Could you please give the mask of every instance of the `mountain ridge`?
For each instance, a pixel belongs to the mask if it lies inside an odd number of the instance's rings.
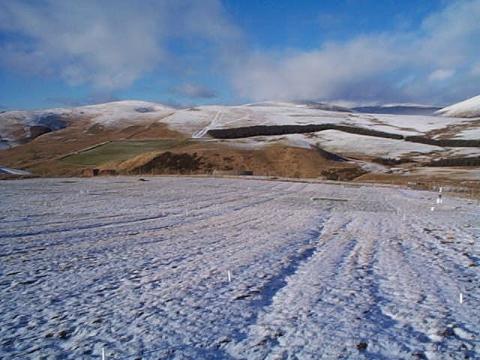
[[[465,118],[471,118],[480,117],[480,95],[473,97],[454,104],[441,109],[437,111],[437,115]]]

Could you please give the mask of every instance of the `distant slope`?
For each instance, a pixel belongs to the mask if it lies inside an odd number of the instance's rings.
[[[14,169],[5,167],[0,167],[0,174],[17,175],[21,175],[19,176],[26,175],[31,175],[31,173],[27,171],[18,169]]]
[[[101,126],[108,127],[125,127],[149,121],[174,111],[175,110],[167,106],[149,102],[128,100],[130,101],[119,101],[96,105],[83,106],[74,108],[58,108],[42,110],[26,111],[8,111],[0,113],[0,149],[10,147],[30,141],[39,136],[52,131],[56,131],[67,127],[73,123],[84,122],[88,123],[93,122]]]
[[[415,105],[384,105],[380,106],[370,106],[356,107],[351,109],[361,113],[380,114],[384,114],[407,115],[435,115],[433,114],[441,108],[437,107],[427,106]]]
[[[272,107],[299,107],[313,109],[329,111],[344,112],[351,112],[350,108],[345,107],[332,104],[320,102],[303,100],[305,101],[294,101],[290,102],[282,101],[266,101],[254,103],[247,104],[243,106],[256,107],[263,107],[267,106]]]
[[[156,103],[137,101],[120,101],[103,104],[66,109],[54,109],[34,111],[11,111],[0,114],[0,149],[0,165],[12,168],[27,169],[36,175],[77,175],[85,166],[116,167],[120,161],[127,161],[136,156],[145,159],[150,151],[155,156],[166,161],[161,152],[180,153],[166,160],[204,159],[200,169],[235,171],[254,169],[256,174],[288,175],[278,170],[290,164],[289,176],[296,174],[313,176],[318,174],[304,171],[309,158],[322,151],[330,152],[348,160],[358,161],[357,165],[374,162],[390,164],[405,163],[426,164],[437,160],[480,157],[479,119],[419,115],[360,113],[322,103],[302,102],[267,102],[234,106],[218,105],[207,105],[181,109],[176,109]],[[274,166],[268,155],[280,149],[289,149],[291,160],[282,159],[274,172]],[[179,148],[175,144],[190,140],[195,144]],[[156,141],[166,145],[151,147]],[[109,143],[101,148],[96,147]]]
[[[437,114],[445,116],[469,118],[480,117],[480,95],[479,95],[458,103],[449,106],[437,111]]]

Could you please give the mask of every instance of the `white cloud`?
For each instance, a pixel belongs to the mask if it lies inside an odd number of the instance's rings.
[[[259,100],[268,99],[290,99],[341,98],[351,89],[360,85],[380,73],[394,69],[399,65],[400,59],[392,55],[394,44],[387,38],[359,38],[346,44],[329,44],[317,51],[292,53],[285,56],[270,57],[264,54],[258,54],[250,58],[246,65],[237,69],[235,80],[235,85],[241,95]],[[375,97],[377,89],[373,87],[362,91],[364,95],[369,92]]]
[[[480,63],[476,63],[478,64],[474,64],[471,69],[471,75],[476,76],[480,76]]]
[[[73,85],[87,84],[99,89],[110,90],[129,86],[137,79],[156,68],[160,64],[164,66],[177,62],[171,58],[172,52],[168,50],[171,41],[203,41],[222,52],[229,42],[238,36],[238,31],[229,22],[219,0],[163,0],[123,1],[65,0],[21,1],[0,0],[0,31],[15,34],[0,50],[3,64],[24,71],[59,75]]]
[[[442,81],[446,80],[450,78],[455,74],[455,70],[451,69],[438,69],[434,71],[428,77],[430,81]]]
[[[417,30],[364,35],[342,42],[330,42],[315,50],[289,50],[273,52],[243,48],[241,31],[230,20],[220,0],[104,0],[100,1],[90,0],[0,0],[0,31],[4,33],[0,47],[0,65],[23,71],[59,76],[71,84],[92,86],[95,91],[105,92],[130,86],[134,81],[152,72],[169,77],[174,72],[182,85],[174,90],[188,97],[199,98],[213,95],[209,90],[191,83],[189,76],[199,71],[211,71],[211,76],[227,77],[237,95],[250,100],[279,99],[313,99],[354,101],[415,102],[446,103],[479,93],[478,82],[471,81],[472,76],[480,74],[478,59],[480,52],[480,0],[463,0],[448,2],[445,8],[429,16]],[[322,22],[336,21],[325,17]]]
[[[256,100],[273,99],[337,99],[352,100],[415,101],[442,103],[471,96],[480,90],[470,79],[469,69],[473,61],[477,61],[480,51],[480,0],[466,0],[449,3],[444,9],[428,17],[417,31],[388,33],[363,36],[341,43],[333,43],[311,51],[288,52],[277,54],[263,52],[254,54],[235,71],[233,77],[233,85],[242,96]],[[429,79],[444,81],[428,82]]]
[[[213,90],[203,86],[195,84],[189,83],[185,83],[173,89],[173,92],[182,96],[194,99],[195,98],[199,99],[200,98],[206,99],[213,98],[217,96]]]

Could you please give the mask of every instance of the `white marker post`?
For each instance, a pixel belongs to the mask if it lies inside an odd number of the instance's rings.
[[[433,212],[435,209],[435,207],[433,205],[430,210]]]
[[[105,351],[103,347],[102,348],[102,360],[105,360],[106,359],[105,355]]]
[[[228,281],[230,284],[231,280],[231,273],[228,269],[227,274]]]
[[[463,293],[460,292],[459,296],[459,300],[460,304],[463,304]]]

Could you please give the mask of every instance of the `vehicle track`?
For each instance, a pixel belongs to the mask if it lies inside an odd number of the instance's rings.
[[[70,183],[39,179],[5,183],[0,220],[3,237],[0,243],[0,340],[0,358],[18,358],[61,357],[66,359],[99,358],[102,346],[111,359],[204,358],[220,359],[231,358],[326,358],[374,359],[478,357],[479,352],[479,266],[480,252],[477,233],[470,227],[478,218],[475,207],[462,200],[449,199],[434,212],[429,211],[436,194],[395,189],[296,183],[208,179],[153,178],[141,185],[132,178],[86,180]],[[54,190],[59,206],[53,210],[48,195]],[[101,195],[83,198],[80,192],[87,190]],[[40,228],[37,233],[22,237],[15,235],[35,231],[36,220]],[[465,303],[459,304],[458,291],[465,291]],[[343,198],[342,202],[312,199]],[[40,195],[35,190],[39,185],[44,191]]]

